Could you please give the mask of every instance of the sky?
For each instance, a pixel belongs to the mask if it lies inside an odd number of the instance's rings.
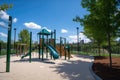
[[[58,41],[60,37],[65,37],[69,43],[78,41],[77,40],[77,31],[76,27],[79,27],[79,32],[83,32],[83,27],[79,24],[81,23],[74,22],[73,19],[74,18],[77,16],[78,16],[81,18],[86,14],[88,14],[88,12],[83,8],[82,7],[80,3],[81,3],[81,0],[0,0],[0,5],[5,3],[9,4],[13,4],[13,7],[10,9],[6,11],[0,11],[0,39],[4,41],[8,40],[7,39],[7,28],[6,28],[8,23],[8,19],[9,15],[12,16],[13,20],[12,29],[12,41],[14,38],[14,28],[16,28],[16,40],[18,40],[18,34],[19,34],[21,30],[26,29],[30,32],[32,32],[32,39],[33,41],[37,41],[37,33],[41,31],[41,29],[46,28],[49,30],[54,31],[52,30],[56,29],[56,36]],[[82,33],[80,33],[79,36],[80,40],[84,40],[85,42],[89,42],[90,40]]]

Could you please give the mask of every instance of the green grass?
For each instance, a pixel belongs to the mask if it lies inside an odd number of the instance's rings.
[[[0,55],[6,55],[7,52],[6,49],[2,49],[0,53]]]
[[[99,56],[99,54],[98,53],[86,52],[82,52],[78,51],[80,52],[76,51],[71,51],[71,54],[77,54],[84,55],[95,56]],[[100,56],[109,56],[109,54],[107,53],[100,53]],[[120,57],[120,54],[111,54],[113,58],[114,57]]]
[[[7,54],[7,50],[6,49],[2,49],[0,53],[0,56],[5,55]],[[11,54],[15,54],[15,50],[11,49]]]

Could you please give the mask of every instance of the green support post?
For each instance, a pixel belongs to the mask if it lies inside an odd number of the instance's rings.
[[[0,43],[0,56],[1,54],[1,41]]]
[[[51,39],[53,38],[53,32],[51,32],[50,36],[52,37],[50,37],[49,42],[50,45],[51,43],[51,42],[50,39]]]
[[[56,30],[54,30],[54,46],[56,49]]]
[[[32,39],[32,32],[30,32],[30,43],[29,54],[30,52],[29,58],[29,62],[31,62],[31,51]]]
[[[53,32],[51,32],[51,40],[53,37]],[[52,54],[50,54],[51,60],[52,58]],[[49,44],[51,44],[50,42]]]
[[[62,50],[61,52],[62,48],[61,50],[62,46],[62,37],[60,37],[60,59],[62,55]]]
[[[14,49],[16,53],[16,47],[15,49],[16,41],[16,28],[14,28]]]
[[[12,18],[13,17],[9,16],[9,21],[8,28],[8,32],[7,45],[7,50],[6,63],[6,72],[10,72],[10,59],[11,47],[11,36],[12,24]]]
[[[48,60],[48,48],[46,46],[46,57]],[[48,38],[48,34],[47,36],[47,43],[45,44],[49,45]]]
[[[44,51],[44,35],[42,35],[42,40],[43,38],[42,43],[42,62],[44,59],[43,60],[44,57],[43,53]]]
[[[41,35],[39,34],[39,60],[40,58],[41,51],[40,50],[41,49],[40,46],[41,44],[40,43]]]
[[[68,45],[68,60],[70,60],[70,45]]]
[[[66,59],[66,54],[67,56],[66,51],[66,38],[64,38],[65,42],[65,61]]]

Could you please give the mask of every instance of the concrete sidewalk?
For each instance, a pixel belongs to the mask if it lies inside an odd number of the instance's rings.
[[[11,59],[11,66],[10,73],[6,73],[5,71],[6,67],[5,68],[6,64],[6,58],[0,58],[0,80],[95,80],[91,73],[89,68],[90,68],[94,59],[92,58],[94,57],[87,56],[75,55],[71,55],[74,57],[70,59],[72,60],[64,60],[64,57],[60,58],[62,59],[54,60],[50,60],[48,59],[44,60],[44,62],[40,60],[36,57],[32,58],[32,62],[30,63],[29,64],[29,60],[30,59],[26,58],[22,60],[20,60],[20,57],[12,56]]]

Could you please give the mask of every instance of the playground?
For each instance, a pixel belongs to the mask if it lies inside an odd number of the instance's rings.
[[[104,75],[103,74],[104,70],[103,72],[101,72],[103,68],[106,69],[103,65],[105,64],[101,62],[107,62],[107,66],[108,64],[108,63],[105,59],[105,61],[100,60],[97,61],[98,58],[95,57],[95,61],[94,61],[94,57],[89,55],[89,56],[82,54],[82,52],[79,54],[70,54],[72,53],[71,49],[76,49],[76,44],[72,45],[67,43],[67,39],[64,37],[60,37],[59,42],[60,43],[56,43],[56,30],[52,31],[51,32],[46,29],[41,29],[41,31],[37,33],[38,41],[36,45],[32,46],[32,41],[33,35],[32,37],[32,32],[30,32],[29,45],[28,45],[24,43],[16,43],[15,42],[14,47],[15,52],[12,56],[10,47],[11,43],[11,29],[8,29],[8,33],[7,50],[7,55],[5,56],[0,56],[0,66],[1,64],[0,71],[0,80],[96,80],[107,79],[110,77],[111,73],[111,70],[109,76],[108,73],[109,72],[104,73],[105,74],[107,74],[108,76],[108,77]],[[119,64],[117,64],[118,68],[117,71],[116,70],[112,70],[113,74],[117,72],[120,73],[119,72]],[[86,48],[81,46],[81,50],[89,51],[90,48]],[[117,80],[118,75],[116,76],[112,76],[111,80],[116,78]],[[101,63],[101,65],[102,68],[99,68],[98,62],[99,63]],[[11,23],[9,23],[9,27],[11,27]],[[118,62],[113,62],[115,63],[120,63],[118,59]],[[11,16],[10,19],[8,20],[11,20]],[[96,76],[99,75],[100,77]],[[76,52],[79,53],[79,51]],[[109,71],[109,68],[106,68],[108,69]],[[103,52],[104,54],[104,49]]]
[[[0,80],[120,80],[120,23],[119,19],[120,15],[120,0],[108,0],[110,1],[102,0],[73,0],[69,1],[67,0],[63,1],[57,0],[51,0],[53,1],[48,0],[24,1],[23,0],[17,1],[2,0],[0,4]],[[12,12],[8,10],[12,8]],[[80,23],[76,24],[75,22]],[[75,16],[77,17],[72,17]]]
[[[71,58],[71,60],[64,60],[64,57],[61,57],[61,59],[55,60],[47,59],[43,61],[38,59],[38,53],[33,53],[32,55],[33,57],[31,61],[33,62],[29,63],[29,57],[27,57],[24,59],[20,60],[21,57],[13,56],[11,58],[11,69],[10,67],[11,72],[9,73],[7,73],[5,72],[6,60],[5,58],[0,58],[0,65],[1,63],[0,70],[0,80],[95,80],[89,69],[91,66],[93,61],[93,57],[85,56],[75,55],[71,55],[75,58]]]
[[[60,39],[59,44],[56,44],[56,30],[50,32],[46,29],[42,29],[41,31],[37,33],[38,39],[38,43],[36,46],[32,47],[32,32],[30,32],[29,45],[23,44],[24,43],[19,44],[15,44],[15,54],[11,55],[11,46],[10,48],[11,40],[11,35],[8,35],[7,52],[6,58],[4,55],[0,59],[0,66],[1,64],[0,71],[0,80],[94,80],[92,69],[91,69],[94,58],[89,56],[76,55],[72,55],[70,49],[71,48],[69,44],[66,43],[66,38],[62,37],[60,37]],[[11,34],[11,29],[8,29],[8,34]],[[11,28],[11,23],[9,25]],[[10,19],[11,21],[11,16]],[[28,51],[27,49],[28,47]]]

